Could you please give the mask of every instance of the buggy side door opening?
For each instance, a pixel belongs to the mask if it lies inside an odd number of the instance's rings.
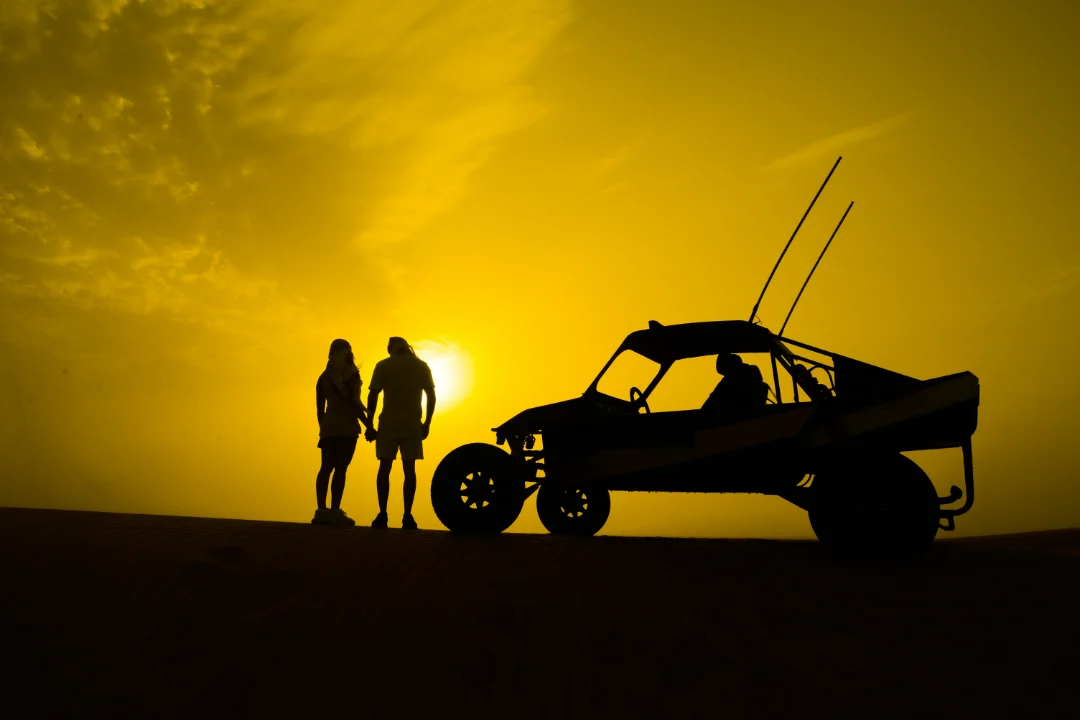
[[[660,363],[630,349],[620,348],[611,358],[586,392],[595,392],[617,400],[626,402],[635,411],[648,410],[648,399],[654,389],[666,373],[670,365]]]

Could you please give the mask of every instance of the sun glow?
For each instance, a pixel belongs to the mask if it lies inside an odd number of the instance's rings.
[[[432,372],[437,398],[436,412],[440,413],[452,409],[468,396],[472,388],[473,376],[473,366],[472,359],[468,352],[455,343],[443,340],[439,341],[424,340],[413,344],[418,356],[428,364]]]

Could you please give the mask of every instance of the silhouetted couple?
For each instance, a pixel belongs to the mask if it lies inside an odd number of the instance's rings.
[[[423,458],[423,440],[427,439],[435,406],[434,384],[429,366],[418,358],[409,343],[400,337],[391,337],[387,346],[388,357],[378,362],[373,370],[366,408],[360,399],[362,382],[348,341],[337,339],[331,343],[327,366],[316,383],[316,393],[322,462],[316,481],[317,510],[311,523],[351,526],[356,524],[341,508],[347,470],[355,452],[362,423],[366,441],[375,443],[376,456],[380,462],[376,485],[380,510],[371,526],[385,529],[388,525],[387,508],[390,473],[400,451],[404,474],[402,527],[410,530],[417,527],[411,513],[416,487],[415,461]],[[384,395],[377,431],[373,422],[380,392]],[[421,394],[427,395],[426,413],[421,423]],[[326,507],[327,486],[330,485],[331,505]]]

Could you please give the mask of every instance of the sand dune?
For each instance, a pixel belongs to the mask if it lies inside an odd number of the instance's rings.
[[[813,542],[596,537],[581,540],[531,534],[469,539],[441,532],[331,528],[285,523],[0,508],[0,631],[9,668],[3,676],[4,698],[41,716],[136,717],[249,716],[474,717],[944,717],[1077,717],[1079,530],[939,541],[924,560],[912,566],[877,568],[835,561]]]

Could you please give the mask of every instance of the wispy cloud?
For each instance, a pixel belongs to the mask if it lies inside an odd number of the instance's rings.
[[[402,17],[400,8],[391,19],[380,18],[376,23],[394,26],[394,42],[360,68],[368,77],[376,68],[388,74],[377,91],[357,102],[356,121],[349,130],[355,146],[364,149],[401,148],[401,166],[388,178],[387,191],[375,204],[359,240],[361,247],[378,247],[402,240],[454,205],[466,190],[469,179],[496,149],[499,140],[541,118],[546,111],[525,80],[541,53],[571,20],[570,0],[527,0],[510,4],[500,0],[473,0],[453,7],[438,3],[426,12],[422,23]],[[349,38],[341,49],[354,46]]]
[[[36,160],[40,160],[45,158],[45,150],[39,145],[35,139],[31,137],[27,131],[20,127],[15,127],[16,144],[29,158]]]
[[[459,200],[472,174],[489,158],[501,138],[541,118],[545,111],[525,79],[541,54],[572,18],[571,0],[470,0],[453,3],[422,0],[408,3],[319,2],[316,11],[301,13],[303,20],[281,50],[288,61],[253,70],[244,79],[237,97],[238,119],[245,126],[296,137],[341,136],[344,154],[358,153],[371,159],[385,156],[391,160],[377,169],[382,177],[377,195],[372,198],[357,241],[361,248],[381,248],[408,237]]]
[[[81,247],[75,247],[70,239],[62,238],[55,245],[52,253],[34,258],[45,264],[59,266],[76,266],[82,268],[87,268],[102,258],[113,253],[97,248],[85,246]]]
[[[774,161],[761,169],[762,172],[788,171],[832,156],[845,148],[883,136],[906,124],[914,113],[910,111],[898,114],[878,122],[840,132],[813,143],[793,153]]]

